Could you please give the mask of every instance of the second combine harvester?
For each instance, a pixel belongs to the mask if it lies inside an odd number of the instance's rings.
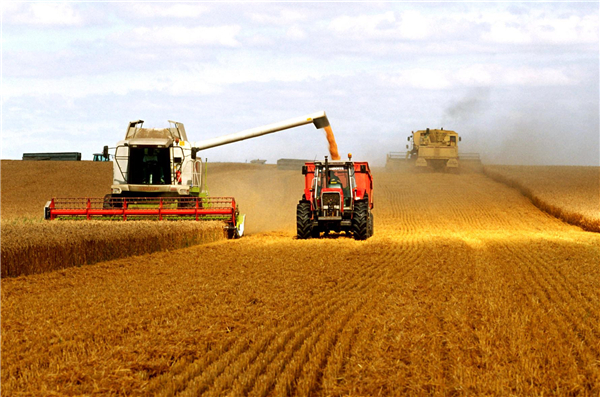
[[[205,185],[205,165],[197,153],[203,150],[311,123],[318,129],[330,126],[326,115],[323,111],[219,137],[197,142],[189,142],[183,123],[169,121],[172,127],[163,129],[143,128],[143,120],[134,121],[129,123],[124,140],[118,142],[113,156],[113,182],[111,188],[111,193],[102,198],[53,198],[45,206],[45,218],[50,220],[59,218],[78,219],[154,219],[221,220],[225,222],[229,238],[241,237],[244,231],[244,216],[239,214],[234,198],[230,197],[209,197]],[[109,150],[106,145],[102,154],[105,158],[109,158]]]
[[[407,152],[392,152],[387,155],[386,168],[396,168],[404,164],[411,164],[417,169],[450,170],[458,170],[459,165],[464,165],[465,162],[471,164],[480,164],[479,154],[475,153],[464,153],[459,151],[458,143],[461,139],[457,132],[451,130],[438,129],[414,130],[407,140],[413,145],[406,145]]]

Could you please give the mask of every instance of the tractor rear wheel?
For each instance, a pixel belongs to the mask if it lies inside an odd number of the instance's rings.
[[[306,239],[314,236],[311,217],[311,206],[310,202],[306,201],[301,201],[297,206],[297,237],[300,239]]]
[[[352,230],[355,240],[366,240],[369,236],[369,212],[368,201],[357,201],[354,207],[354,215],[352,221]]]
[[[368,237],[372,237],[374,233],[374,218],[373,213],[369,211],[368,231]]]

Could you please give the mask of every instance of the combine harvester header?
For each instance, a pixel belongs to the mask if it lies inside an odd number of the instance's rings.
[[[235,200],[231,197],[209,197],[205,182],[206,174],[206,166],[197,154],[199,151],[264,135],[312,123],[319,129],[330,125],[324,111],[197,142],[189,142],[183,123],[169,121],[171,127],[162,129],[143,128],[143,120],[133,121],[129,123],[124,140],[118,142],[113,156],[113,182],[111,186],[111,193],[102,198],[52,198],[45,206],[45,219],[51,220],[60,218],[91,219],[148,219],[221,220],[226,223],[229,237],[239,237],[243,235],[245,216],[240,215]],[[102,155],[109,159],[109,147],[105,146]]]

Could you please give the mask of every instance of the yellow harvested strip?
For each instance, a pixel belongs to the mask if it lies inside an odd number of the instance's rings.
[[[564,223],[540,211],[516,191],[480,175],[379,173],[375,175],[375,237],[361,243],[343,235],[316,240],[295,240],[293,224],[281,215],[283,230],[189,248],[122,259],[40,275],[2,280],[2,389],[6,395],[40,395],[109,394],[174,396],[219,395],[283,396],[390,395],[590,395],[600,395],[600,236]],[[301,193],[295,177],[270,170],[258,175],[246,174],[247,184],[275,177],[277,185]],[[281,209],[276,204],[264,209],[257,205],[252,214],[260,217],[260,211],[289,211],[293,220],[294,207]],[[266,191],[251,200],[267,199],[271,192]]]
[[[518,189],[539,208],[569,223],[580,226],[586,230],[600,232],[600,167],[586,166],[487,166],[484,169],[485,174],[496,180]]]

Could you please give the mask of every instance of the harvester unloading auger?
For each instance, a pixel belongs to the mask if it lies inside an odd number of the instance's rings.
[[[206,167],[197,153],[199,151],[312,123],[319,129],[329,126],[329,122],[324,111],[316,113],[193,143],[188,141],[184,125],[170,120],[171,127],[163,129],[142,128],[143,120],[130,122],[124,140],[118,142],[113,156],[113,183],[111,187],[111,193],[102,198],[53,198],[45,205],[45,219],[51,220],[60,218],[77,219],[119,219],[123,220],[148,219],[220,220],[225,222],[229,238],[242,237],[244,230],[245,215],[240,215],[234,197],[209,197],[205,185]],[[105,145],[103,155],[109,157],[109,148]]]

